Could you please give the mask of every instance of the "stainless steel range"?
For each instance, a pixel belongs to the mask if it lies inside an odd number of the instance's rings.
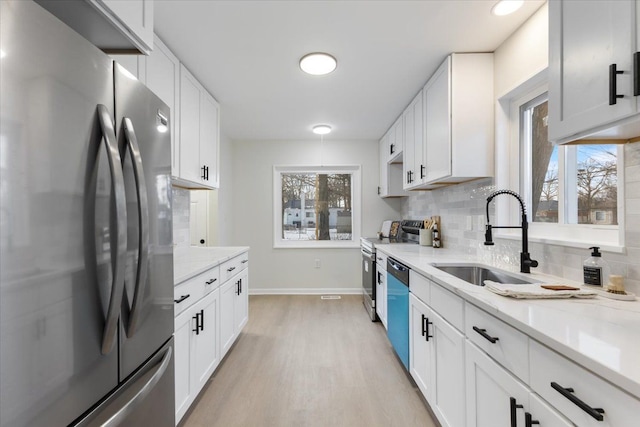
[[[367,312],[373,321],[379,320],[376,314],[376,264],[376,244],[394,244],[398,243],[411,244],[418,244],[419,240],[419,231],[423,226],[423,221],[419,220],[403,220],[396,238],[391,238],[365,237],[361,238],[362,270],[363,303]]]

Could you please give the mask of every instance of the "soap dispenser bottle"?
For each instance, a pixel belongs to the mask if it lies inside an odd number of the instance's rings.
[[[592,250],[591,257],[586,259],[583,263],[583,267],[584,283],[588,285],[600,286],[601,287],[607,283],[609,275],[609,267],[607,262],[602,259],[602,255],[599,251],[600,247],[589,247]]]

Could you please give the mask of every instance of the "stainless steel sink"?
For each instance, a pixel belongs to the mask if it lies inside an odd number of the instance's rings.
[[[432,266],[439,269],[460,279],[477,286],[484,286],[484,280],[489,280],[500,283],[517,284],[526,284],[537,282],[531,279],[526,279],[501,270],[482,265],[474,264],[432,264]]]

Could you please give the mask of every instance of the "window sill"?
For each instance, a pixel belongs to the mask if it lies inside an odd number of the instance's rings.
[[[343,243],[337,243],[333,241],[320,242],[316,241],[305,241],[305,243],[299,241],[283,242],[275,242],[273,246],[274,249],[347,249],[360,248],[359,239],[357,242],[351,241]]]
[[[625,253],[625,247],[623,246],[599,243],[592,240],[589,241],[576,239],[572,240],[559,239],[546,236],[535,236],[530,235],[528,239],[529,243],[539,243],[560,246],[573,248],[586,249],[592,246],[596,246],[600,247],[601,252],[618,253],[620,254]],[[511,234],[501,233],[500,235],[496,235],[495,239],[515,240],[520,241],[522,236],[519,234]]]

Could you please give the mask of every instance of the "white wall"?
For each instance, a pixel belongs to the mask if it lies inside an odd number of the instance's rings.
[[[400,199],[384,200],[377,196],[379,170],[377,141],[324,141],[321,149],[319,140],[306,141],[233,141],[232,186],[232,235],[228,244],[250,246],[250,288],[252,293],[316,293],[333,292],[338,293],[359,292],[361,287],[360,250],[356,248],[344,249],[273,249],[273,165],[343,165],[354,164],[361,165],[362,183],[362,235],[372,236],[379,230],[383,220],[400,218]],[[320,259],[321,268],[315,268],[315,259]],[[227,189],[228,183],[221,183],[221,187]]]
[[[217,211],[214,227],[216,227],[217,246],[229,246],[233,245],[232,238],[234,211],[232,203],[232,196],[234,192],[234,185],[232,172],[233,145],[227,136],[221,133],[220,138],[220,187],[212,196],[216,198],[215,207]],[[209,209],[214,210],[213,205]]]

